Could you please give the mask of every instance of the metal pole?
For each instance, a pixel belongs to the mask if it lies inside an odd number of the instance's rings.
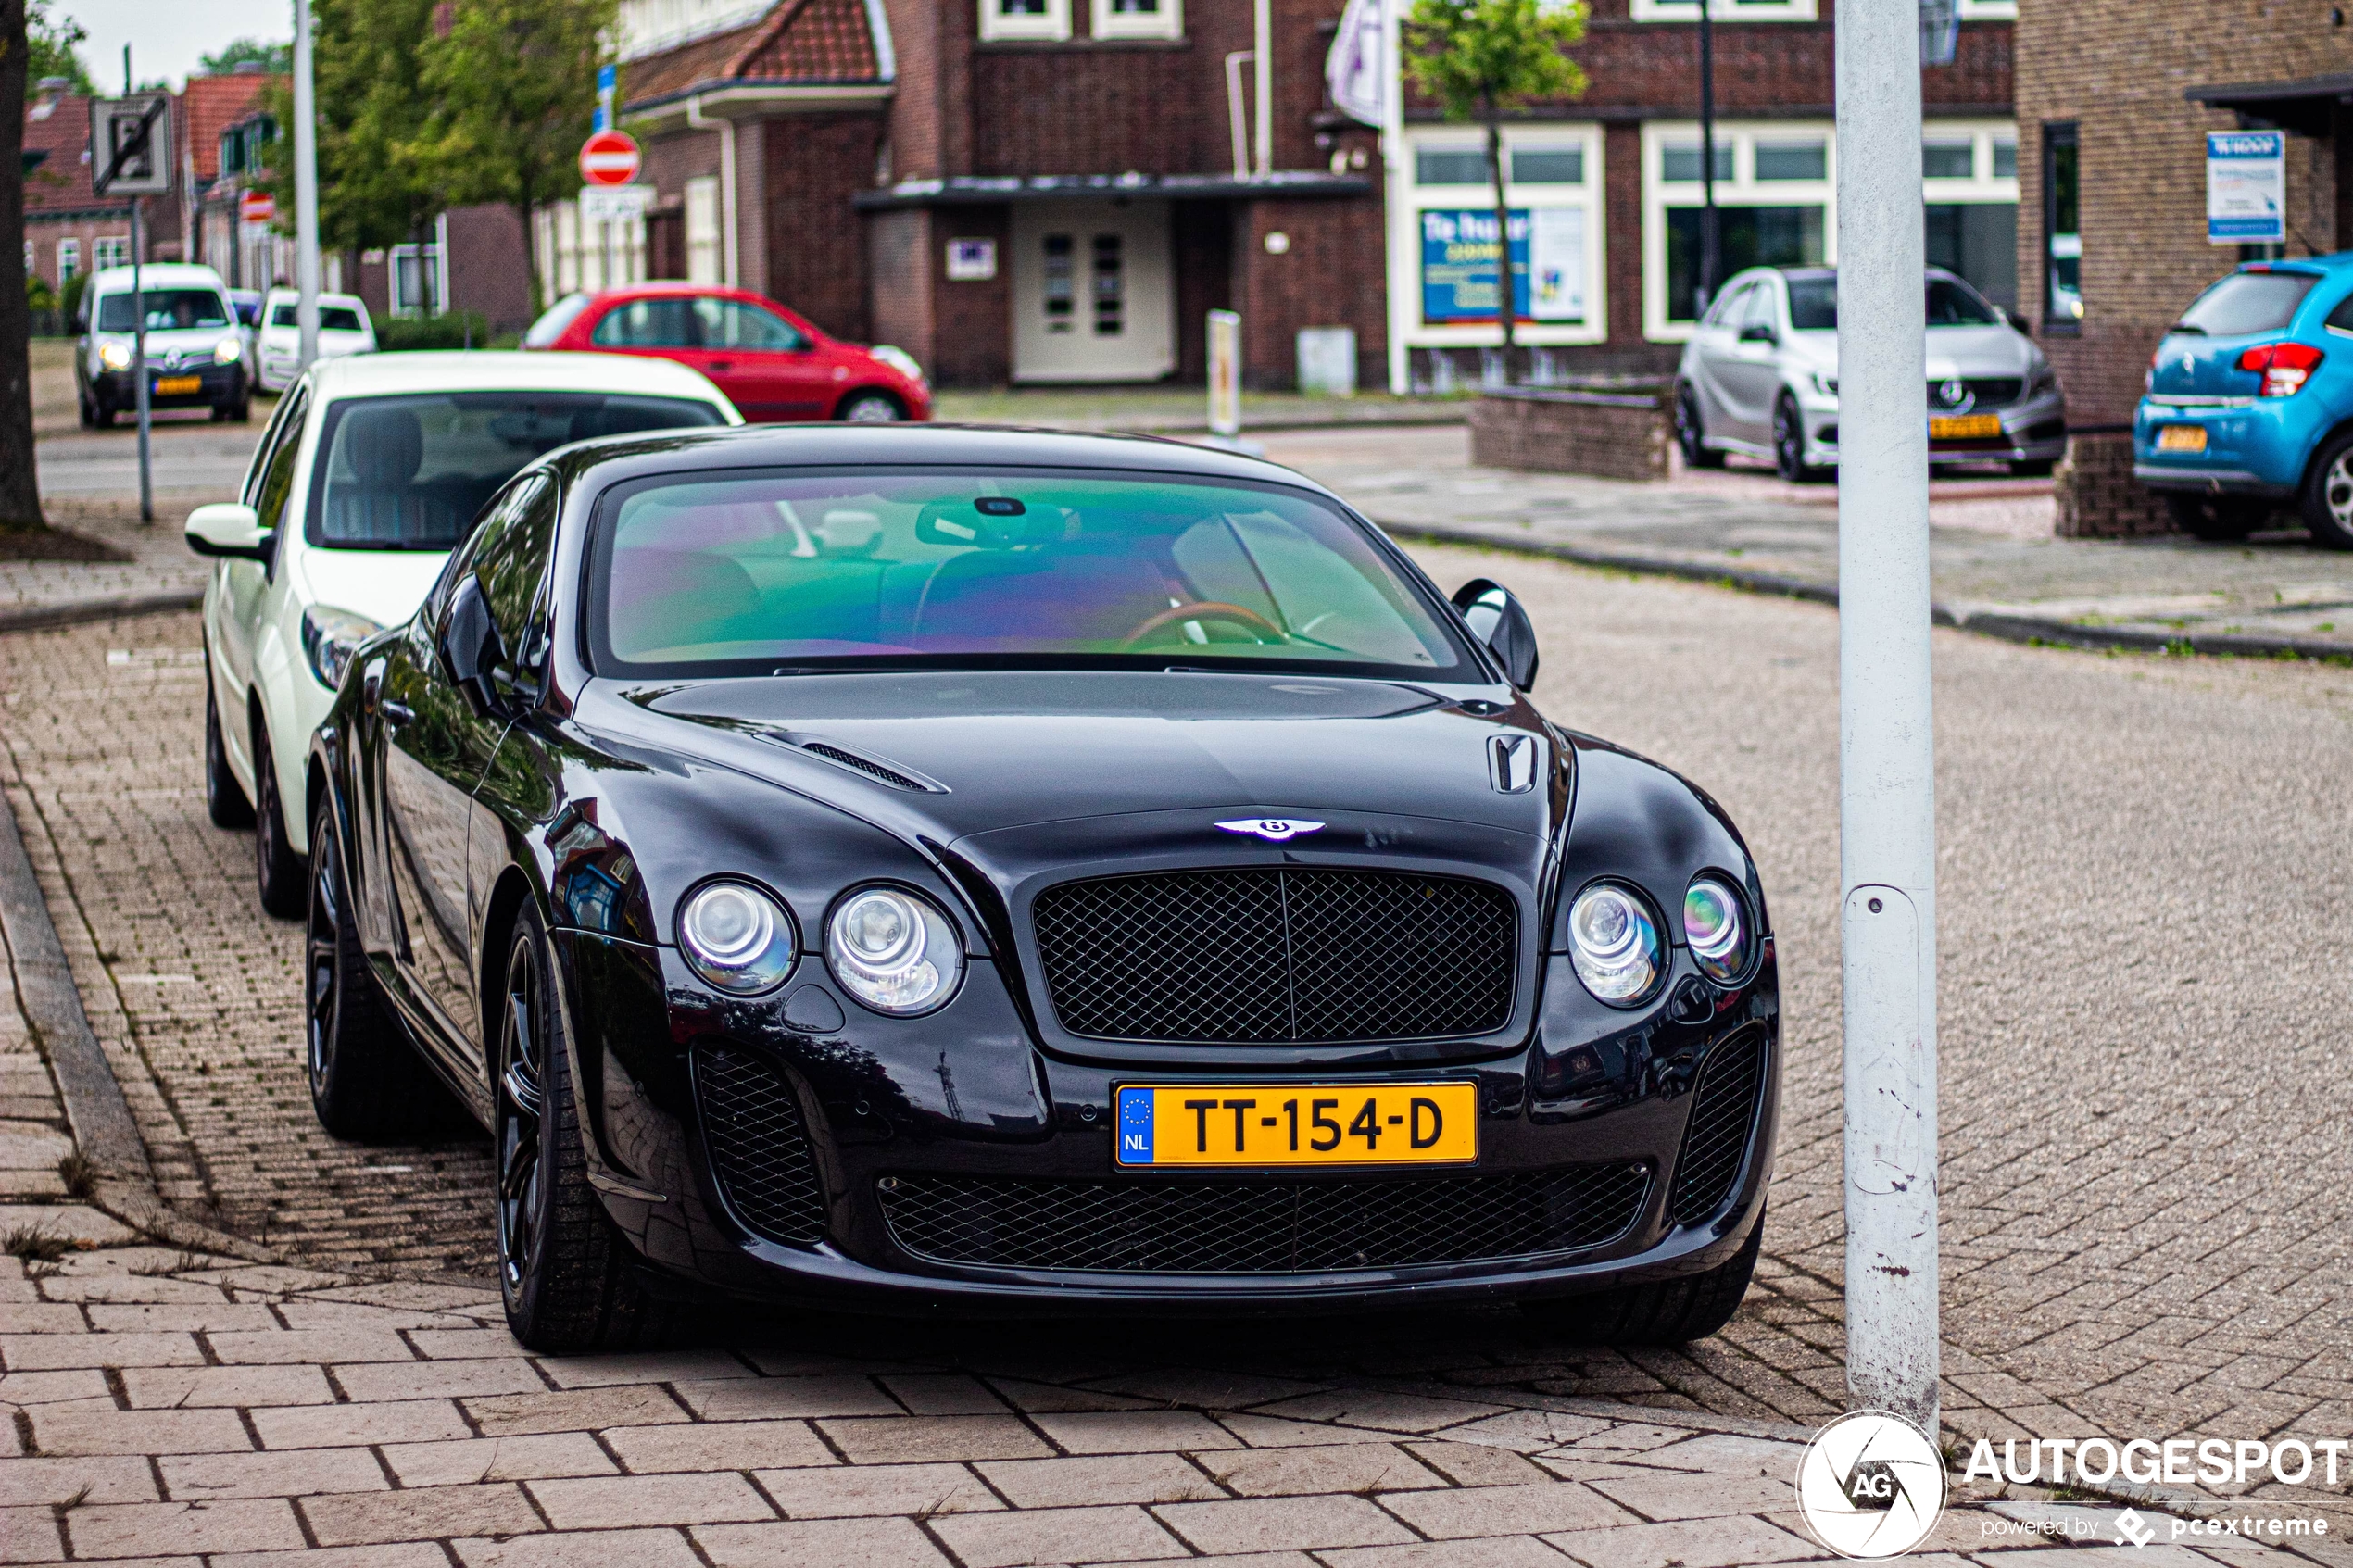
[[[1271,174],[1273,162],[1273,125],[1271,108],[1273,80],[1271,0],[1256,0],[1254,14],[1254,69],[1256,107],[1255,136],[1256,175],[1263,180]]]
[[[296,225],[297,320],[299,338],[297,375],[308,370],[319,354],[321,260],[319,245],[318,182],[312,31],[309,0],[295,0],[294,98]],[[422,273],[424,257],[418,257]]]
[[[1703,196],[1700,270],[1695,315],[1705,313],[1720,279],[1720,232],[1714,189],[1715,108],[1711,9],[1715,0],[1702,0],[1699,10],[1701,169]]]
[[[1839,339],[1841,379],[1839,533],[1844,1139],[1848,1387],[1856,1406],[1892,1410],[1935,1435],[1939,1410],[1934,850],[1920,76],[1916,0],[1846,0],[1838,16],[1836,56]]]
[[[144,197],[132,197],[132,257],[133,278],[134,342],[132,372],[133,377],[136,412],[140,493],[140,516],[143,523],[153,523],[151,453],[151,399],[145,346],[146,310],[141,282],[145,235],[143,222]],[[126,46],[126,75],[129,50]]]

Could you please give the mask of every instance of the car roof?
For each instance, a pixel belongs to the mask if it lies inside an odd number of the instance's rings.
[[[622,470],[611,477],[631,478],[724,469],[925,467],[969,470],[994,467],[1066,468],[1184,475],[1189,478],[1277,483],[1330,496],[1327,488],[1281,465],[1239,453],[1158,437],[926,422],[879,424],[749,425],[723,430],[665,431],[654,435],[610,437],[575,448],[562,464],[573,475],[610,466]]]
[[[330,303],[359,307],[364,310],[366,306],[360,296],[352,294],[321,292],[318,296],[322,304]],[[267,292],[265,303],[274,303],[283,300],[299,300],[299,290],[289,287],[273,287]]]
[[[668,359],[618,355],[483,350],[467,352],[432,351],[352,355],[321,361],[313,370],[315,395],[325,398],[457,391],[565,391],[674,396],[724,404],[724,394],[698,372]]]
[[[176,263],[151,263],[135,270],[128,266],[101,269],[92,272],[87,289],[97,292],[129,291],[132,287],[134,270],[138,275],[138,286],[143,290],[152,287],[208,286],[227,294],[225,282],[213,269],[198,264]]]

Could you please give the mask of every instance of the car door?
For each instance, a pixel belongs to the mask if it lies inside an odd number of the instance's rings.
[[[743,300],[704,295],[693,302],[710,367],[706,373],[721,385],[750,422],[821,420],[828,415],[836,391],[831,358],[818,352],[813,338],[773,311]]]
[[[1733,324],[1744,311],[1753,283],[1741,283],[1720,294],[1695,329],[1693,344],[1693,382],[1701,399],[1703,428],[1713,437],[1732,435],[1733,416],[1724,383],[1724,370],[1730,359],[1736,331]]]
[[[1780,328],[1779,295],[1771,280],[1761,278],[1745,289],[1739,316],[1728,323],[1730,337],[1719,374],[1729,412],[1728,433],[1761,447],[1769,442],[1772,406],[1780,385]]]
[[[441,1038],[452,1072],[465,1078],[478,1066],[481,1028],[472,962],[473,943],[467,867],[471,799],[506,725],[496,714],[479,712],[449,677],[436,647],[458,583],[472,571],[545,476],[535,474],[495,497],[473,534],[453,553],[451,565],[404,639],[386,654],[379,691],[383,767],[384,849],[393,967],[402,994]]]
[[[247,694],[256,687],[255,649],[270,608],[269,600],[276,561],[266,563],[242,558],[220,559],[214,568],[220,578],[219,614],[213,653],[223,738],[233,757],[245,759],[249,770],[258,764],[250,755],[251,737],[245,721]],[[264,453],[249,471],[244,500],[254,508],[261,528],[274,530],[287,521],[299,454],[308,422],[310,394],[307,383],[286,398],[264,440]]]

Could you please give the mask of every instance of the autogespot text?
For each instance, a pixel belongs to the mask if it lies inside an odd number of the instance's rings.
[[[2353,1439],[2284,1439],[2275,1444],[2259,1439],[2131,1439],[2121,1442],[2097,1438],[2005,1439],[1998,1455],[1991,1439],[1977,1439],[1961,1479],[2055,1486],[2096,1486],[2119,1480],[2140,1485],[2242,1486],[2271,1479],[2284,1485],[2338,1485]],[[2161,1521],[2172,1538],[2235,1537],[2253,1538],[2326,1536],[2329,1524],[2322,1518],[2246,1517],[2205,1519],[2171,1518]],[[2001,1521],[2001,1533],[2070,1535],[2093,1528],[2086,1521],[2057,1519],[2031,1522]]]

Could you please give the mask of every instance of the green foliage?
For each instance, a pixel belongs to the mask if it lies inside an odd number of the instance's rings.
[[[1499,113],[1537,101],[1577,97],[1586,89],[1585,72],[1561,52],[1583,39],[1586,21],[1585,0],[1549,5],[1542,0],[1416,0],[1403,22],[1406,70],[1416,89],[1439,103],[1449,120],[1491,122]]]
[[[49,18],[48,0],[31,0],[27,19],[29,87],[48,77],[64,77],[72,83],[71,92],[95,96],[96,89],[79,53],[79,46],[88,39],[85,30],[69,17]]]
[[[201,57],[200,68],[204,73],[216,75],[228,74],[243,64],[258,64],[270,74],[288,74],[292,69],[292,41],[268,42],[241,37],[218,51]]]
[[[50,311],[57,308],[57,303],[56,293],[35,273],[28,270],[25,277],[25,295],[28,308],[34,311]]]
[[[77,274],[67,281],[59,295],[58,306],[69,321],[79,308],[80,303],[87,286],[89,274],[85,272]]]
[[[459,311],[427,317],[378,318],[373,323],[379,349],[387,352],[408,352],[428,350],[482,349],[491,345],[491,334],[486,319],[478,312]]]

